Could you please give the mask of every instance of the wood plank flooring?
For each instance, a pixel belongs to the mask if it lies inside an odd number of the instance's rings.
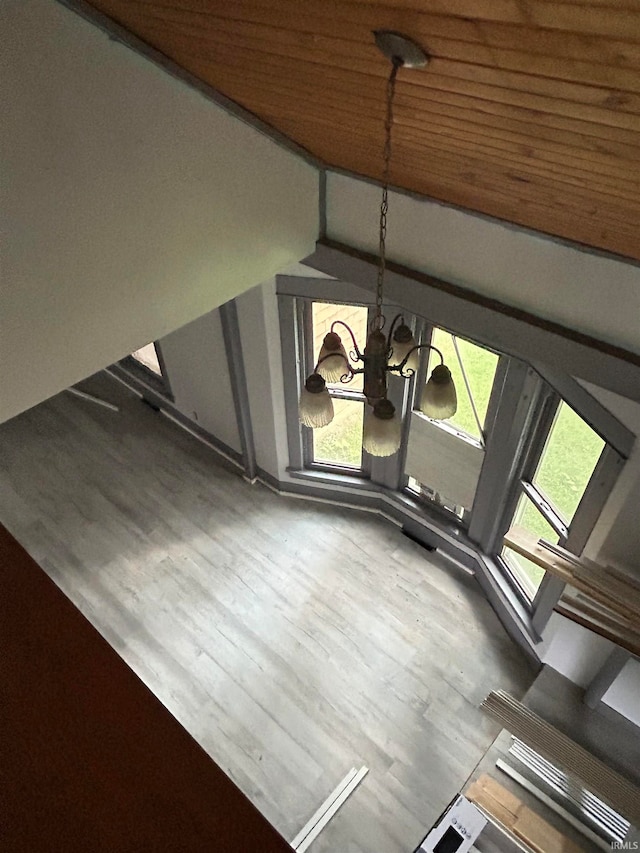
[[[351,766],[368,765],[370,774],[311,847],[312,853],[397,853],[413,850],[437,815],[469,776],[499,730],[477,707],[490,689],[505,688],[520,697],[533,678],[530,667],[508,637],[475,582],[437,554],[428,554],[377,515],[277,496],[261,485],[250,486],[204,445],[148,407],[113,379],[99,374],[82,387],[121,405],[116,414],[64,393],[0,426],[0,519],[193,736],[226,771],[282,834],[291,839]]]

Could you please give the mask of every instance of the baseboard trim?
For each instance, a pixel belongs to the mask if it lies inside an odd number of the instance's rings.
[[[163,414],[209,447],[235,467],[244,472],[245,468],[242,454],[232,448],[186,416],[176,407],[172,401],[141,380],[138,376],[131,374],[118,363],[105,369],[106,373],[123,384],[139,396],[149,405]]]

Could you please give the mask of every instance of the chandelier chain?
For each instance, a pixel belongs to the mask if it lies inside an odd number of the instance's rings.
[[[382,315],[383,287],[386,264],[386,245],[389,177],[391,154],[391,137],[393,122],[393,104],[397,72],[402,65],[402,61],[394,58],[392,62],[392,68],[387,84],[387,90],[385,128],[385,140],[383,152],[383,182],[382,197],[380,209],[379,232],[379,260],[376,298],[375,328],[381,329],[384,321]]]

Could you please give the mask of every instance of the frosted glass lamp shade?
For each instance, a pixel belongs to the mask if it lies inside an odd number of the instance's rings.
[[[449,369],[444,365],[438,365],[434,369],[429,380],[423,390],[420,403],[420,410],[429,417],[435,419],[444,419],[453,416],[457,409],[457,399],[456,390]]]
[[[300,396],[299,411],[300,422],[304,425],[313,428],[319,428],[327,425],[333,420],[334,414],[333,403],[328,391],[324,379],[317,373],[313,373],[307,380]]]
[[[349,363],[347,354],[340,337],[337,333],[329,332],[324,338],[322,346],[318,357],[317,372],[328,382],[338,382],[342,376],[349,373]]]
[[[399,365],[416,345],[416,343],[410,328],[403,323],[394,332],[392,340],[392,354],[390,360],[390,364],[394,366]],[[402,372],[417,372],[419,365],[419,351],[415,350],[411,354],[404,367]]]
[[[379,401],[372,409],[368,410],[365,416],[363,434],[363,447],[369,454],[379,457],[385,457],[393,455],[399,449],[401,440],[401,422],[392,403],[385,398]]]

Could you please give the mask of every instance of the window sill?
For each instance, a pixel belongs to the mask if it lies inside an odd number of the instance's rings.
[[[367,478],[360,473],[349,474],[340,472],[311,468],[287,468],[286,471],[289,476],[293,478],[325,485],[331,485],[378,492],[380,490]]]
[[[530,647],[533,654],[537,657],[533,648],[543,640],[533,626],[533,610],[525,605],[504,575],[501,566],[493,559],[485,555],[478,554],[479,575],[481,572],[484,580],[491,588],[494,596],[498,598],[502,606],[508,614],[512,623],[516,625]]]
[[[466,530],[468,526],[466,519],[460,516],[454,511],[448,507],[439,503],[434,499],[427,495],[416,492],[410,486],[406,486],[401,490],[401,494],[406,498],[413,501],[416,505],[424,508],[428,513],[432,513],[452,524]]]
[[[386,491],[397,502],[414,513],[418,514],[439,525],[452,536],[464,538],[467,544],[471,546],[464,523],[453,513],[434,502],[416,495],[410,489],[406,488],[398,492]]]
[[[424,420],[436,426],[444,431],[466,443],[479,449],[484,450],[485,446],[482,441],[471,435],[458,429],[445,421],[430,418],[418,409],[413,409],[411,414],[416,417]]]

